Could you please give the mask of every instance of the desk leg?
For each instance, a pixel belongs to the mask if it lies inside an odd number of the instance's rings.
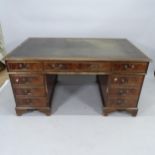
[[[59,76],[55,75],[46,75],[45,88],[46,86],[47,94],[48,104],[49,106],[45,108],[41,109],[39,109],[39,111],[44,113],[48,116],[51,115],[52,103],[52,101],[54,93],[55,88],[57,81],[57,77]]]
[[[107,116],[109,112],[110,113],[112,111],[107,111],[106,109],[106,112],[104,108],[106,105],[106,90],[108,82],[108,76],[106,75],[103,76],[102,74],[102,76],[98,75],[96,76],[96,80],[98,84],[101,97],[102,100],[103,110],[104,115]]]
[[[28,109],[20,108],[16,107],[15,109],[16,111],[16,115],[19,116],[20,116],[25,113],[28,112]]]

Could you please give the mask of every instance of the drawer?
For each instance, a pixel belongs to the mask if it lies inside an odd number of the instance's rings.
[[[131,73],[135,72],[144,73],[147,71],[148,64],[144,62],[145,63],[138,63],[134,62],[136,63],[128,62],[119,62],[117,63],[113,63],[112,68],[113,71],[116,72],[127,72],[125,73],[133,72]]]
[[[134,98],[131,99],[127,98],[129,99],[121,98],[117,97],[119,98],[112,98],[107,101],[106,104],[108,107],[124,108],[135,107],[137,106],[137,102],[138,100]]]
[[[17,106],[30,107],[43,107],[47,106],[47,99],[45,98],[16,98],[17,104]]]
[[[42,75],[21,75],[15,74],[17,75],[13,74],[15,75],[10,75],[10,76],[12,83],[13,84],[17,84],[17,85],[21,84],[28,85],[42,85],[44,83],[44,79]]]
[[[66,73],[66,71],[71,72],[75,72],[76,70],[76,72],[80,71],[87,72],[99,72],[97,71],[103,72],[107,72],[111,71],[111,64],[108,62],[85,62],[87,63],[83,62],[74,62],[70,63],[64,62],[60,63],[62,62],[47,62],[45,63],[44,64],[44,68],[46,71],[61,72],[65,71]]]
[[[110,87],[123,87],[127,86],[132,87],[139,89],[140,88],[144,78],[144,76],[140,75],[142,76],[131,76],[117,75],[111,75],[110,80]]]
[[[24,72],[29,71],[41,71],[42,69],[42,65],[43,64],[39,63],[34,62],[36,63],[30,62],[8,62],[7,65],[8,70],[11,71],[18,71],[16,72],[20,71]]]
[[[45,89],[42,87],[40,88],[14,88],[14,91],[15,95],[19,96],[23,96],[21,95],[26,96],[42,96],[42,97],[46,95]]]
[[[121,98],[121,96],[125,97],[129,97],[130,95],[130,97],[134,96],[138,96],[139,94],[140,89],[134,88],[110,88],[110,90],[108,92],[109,95],[112,96],[120,96]]]

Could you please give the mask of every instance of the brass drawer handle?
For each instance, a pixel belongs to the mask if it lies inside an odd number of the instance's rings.
[[[26,77],[18,78],[19,77],[15,78],[15,83],[17,83],[17,85],[20,81],[24,83],[28,83],[32,82],[32,78],[24,78]]]
[[[122,89],[118,91],[118,94],[121,95],[126,95],[130,92],[127,90],[122,90]]]
[[[116,76],[113,80],[114,82],[118,82],[118,78]]]
[[[127,83],[128,81],[128,79],[124,77],[120,78],[120,79],[116,77],[112,80],[116,83],[119,82],[121,84]]]
[[[127,102],[128,101],[121,99],[119,99],[116,101],[116,104],[122,105],[120,104],[126,104]]]
[[[30,89],[25,89],[24,92],[24,94],[28,95],[32,95],[32,93]]]
[[[62,64],[58,64],[57,67],[59,68],[63,68],[65,66]]]
[[[48,64],[49,67],[55,69],[62,69],[66,66],[63,64]]]
[[[98,65],[96,64],[91,64],[89,67],[92,69],[97,69],[98,67]]]
[[[123,84],[128,82],[127,78],[121,78],[121,83]]]
[[[121,83],[125,83],[125,78],[122,78],[121,81]]]
[[[126,65],[125,63],[124,68],[126,71],[129,67],[129,65],[127,64]]]
[[[16,78],[15,81],[17,83],[19,83],[19,78]]]
[[[135,65],[133,64],[125,64],[124,67],[125,70],[130,69],[134,69],[135,67]]]
[[[19,66],[19,69],[27,69],[31,66],[28,64],[21,63],[17,66]]]
[[[32,100],[30,99],[26,99],[26,104],[32,104]]]
[[[56,64],[51,64],[53,65],[49,64],[50,67],[55,68],[56,66]]]
[[[23,82],[27,82],[27,78],[23,78],[25,77],[21,78],[21,79]]]
[[[23,68],[23,64],[20,63],[19,66],[20,70],[21,69]]]
[[[31,83],[32,82],[32,78],[28,77],[28,78],[23,77],[21,80],[25,83]]]

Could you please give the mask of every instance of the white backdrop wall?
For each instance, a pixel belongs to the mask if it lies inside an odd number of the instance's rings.
[[[3,30],[6,44],[6,48],[8,52],[9,52],[20,43],[28,37],[83,37],[90,37],[127,38],[142,50],[149,56],[153,59],[155,59],[155,0],[0,0],[0,21],[2,25]]]

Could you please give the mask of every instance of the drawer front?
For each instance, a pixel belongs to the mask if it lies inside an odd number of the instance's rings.
[[[17,103],[17,106],[30,107],[43,107],[47,106],[47,102],[46,98],[18,98],[16,99]]]
[[[112,68],[113,71],[116,72],[127,72],[125,73],[132,72],[132,73],[135,72],[144,73],[148,70],[147,69],[148,64],[146,63],[134,63],[126,62],[128,63],[124,62],[120,62],[118,63],[113,63]]]
[[[131,107],[129,108],[133,107],[136,107],[137,106],[137,102],[138,100],[134,98],[135,99],[127,99],[123,98],[119,97],[121,98],[117,97],[119,98],[112,98],[107,101],[109,102],[106,102],[107,106],[110,107],[122,108],[126,108]]]
[[[26,96],[45,96],[46,94],[45,89],[43,88],[14,88],[15,95],[19,96],[23,96],[21,95]]]
[[[44,69],[48,71],[59,72],[67,71],[68,72],[76,72],[74,71],[79,72],[77,71],[82,72],[80,71],[87,72],[107,72],[111,71],[111,64],[108,62],[97,62],[99,63],[93,62],[86,62],[88,63],[80,62],[67,63],[61,62],[63,63],[53,62],[49,62],[44,63]]]
[[[7,65],[9,71],[18,71],[16,72],[21,71],[23,72],[26,71],[24,72],[29,71],[41,71],[42,69],[42,64],[40,63],[26,62],[8,62]]]
[[[44,79],[42,75],[26,76],[28,75],[10,75],[11,80],[13,84],[17,84],[18,86],[18,84],[31,85],[42,85],[44,81]]]
[[[109,95],[112,96],[128,97],[130,96],[130,97],[134,96],[138,96],[139,95],[139,91],[141,90],[134,88],[113,88],[112,90],[112,87],[109,91]]]
[[[124,76],[118,75],[112,75],[110,79],[110,86],[113,87],[123,87],[127,86],[132,87],[140,88],[141,85],[143,81],[144,77],[145,76],[126,76],[122,75]]]

